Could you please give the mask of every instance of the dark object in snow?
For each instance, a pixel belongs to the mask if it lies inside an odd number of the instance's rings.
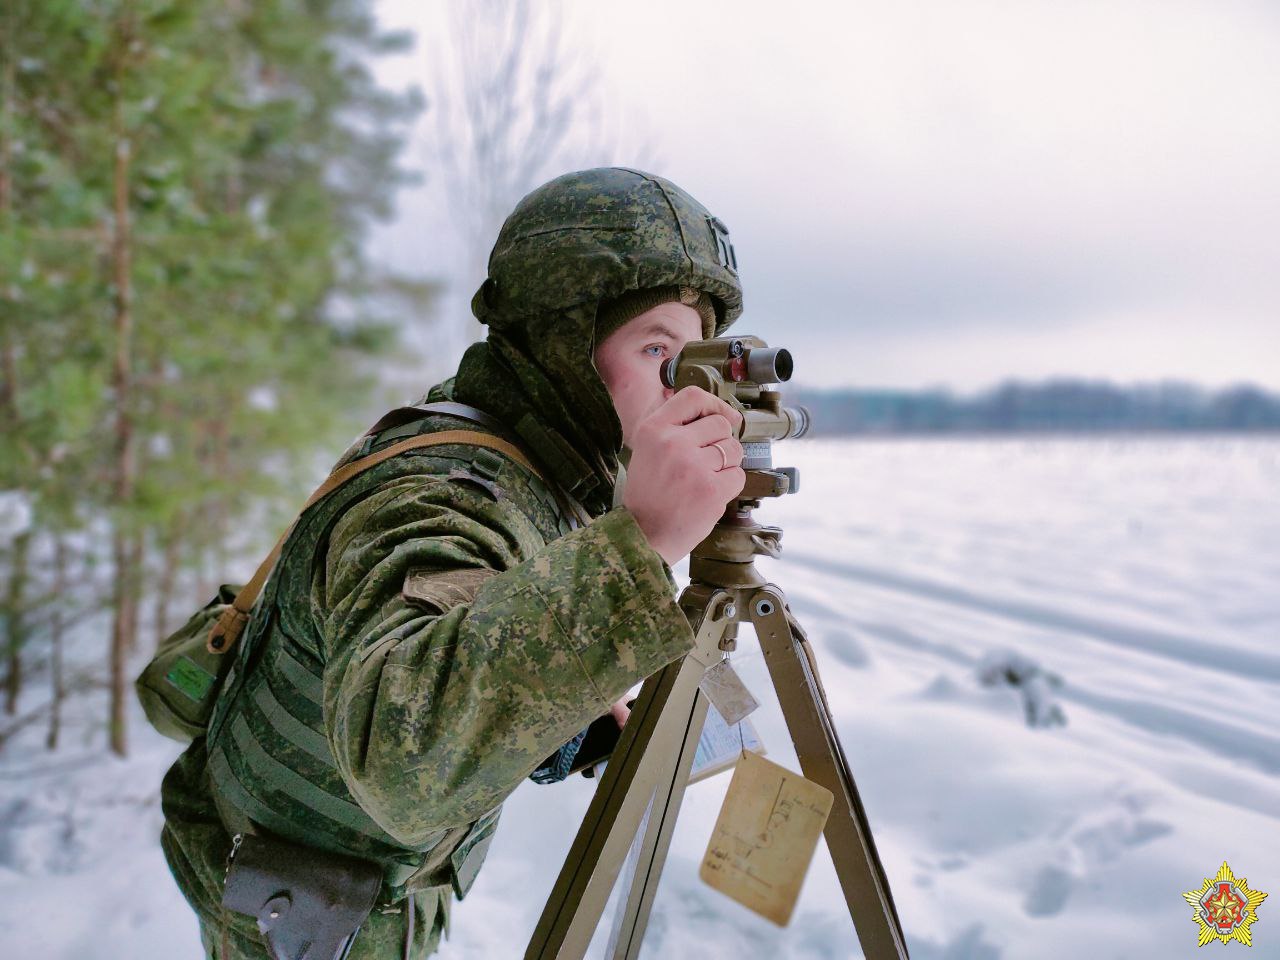
[[[1065,714],[1050,691],[1061,688],[1063,681],[1059,675],[1045,671],[1035,662],[1010,649],[989,652],[980,662],[977,669],[978,678],[984,687],[1007,685],[1019,690],[1022,695],[1026,721],[1029,727],[1066,726]]]

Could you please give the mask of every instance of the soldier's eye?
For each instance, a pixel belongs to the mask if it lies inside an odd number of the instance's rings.
[[[663,352],[665,352],[665,346],[658,344],[652,344],[644,348],[646,352],[652,350],[658,350],[660,353],[650,355],[654,356],[659,356]]]

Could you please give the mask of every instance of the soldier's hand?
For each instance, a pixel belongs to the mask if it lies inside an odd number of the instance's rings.
[[[696,386],[682,388],[639,424],[634,433],[622,504],[633,514],[650,543],[669,565],[673,565],[709,534],[727,505],[745,486],[745,473],[740,464],[744,453],[737,437],[742,425],[742,414],[727,402]]]

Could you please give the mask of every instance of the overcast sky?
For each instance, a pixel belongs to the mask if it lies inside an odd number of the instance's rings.
[[[1280,389],[1280,4],[1226,0],[809,3],[648,0],[644,4],[570,3],[564,30],[570,45],[598,63],[596,94],[615,142],[691,192],[728,224],[737,250],[747,309],[734,331],[754,333],[796,354],[796,380],[815,385],[982,388],[1009,377],[1088,376],[1128,382],[1178,378],[1215,386],[1247,380]],[[468,297],[475,281],[458,277],[437,178],[403,198],[397,223],[379,233],[374,250],[397,266],[449,278]],[[382,0],[377,7],[384,26],[414,28],[422,37],[415,52],[378,68],[388,83],[432,86],[431,55],[444,36],[443,4]],[[406,159],[424,164],[434,124],[428,112]],[[464,310],[462,295],[444,309]]]

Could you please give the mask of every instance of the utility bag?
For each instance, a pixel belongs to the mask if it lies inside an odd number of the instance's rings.
[[[232,658],[208,649],[207,642],[211,629],[243,588],[224,583],[213,599],[196,613],[181,627],[161,642],[155,655],[137,679],[135,687],[148,720],[161,734],[186,743],[204,732],[216,696]]]
[[[134,683],[148,721],[162,734],[186,743],[204,733],[223,684],[235,657],[231,655],[269,574],[296,522],[296,518],[244,587],[223,585],[215,597],[176,631],[162,641],[155,655]],[[304,505],[298,516],[328,494],[367,469],[404,452],[437,444],[463,444],[480,446],[499,451],[524,466],[546,484],[546,478],[513,443],[489,434],[463,430],[449,430],[414,436],[337,467]],[[427,414],[441,413],[475,421],[498,431],[502,425],[486,413],[460,403],[445,401],[392,410],[364,435],[368,437]],[[590,520],[581,506],[555,485],[547,484],[577,521]]]

